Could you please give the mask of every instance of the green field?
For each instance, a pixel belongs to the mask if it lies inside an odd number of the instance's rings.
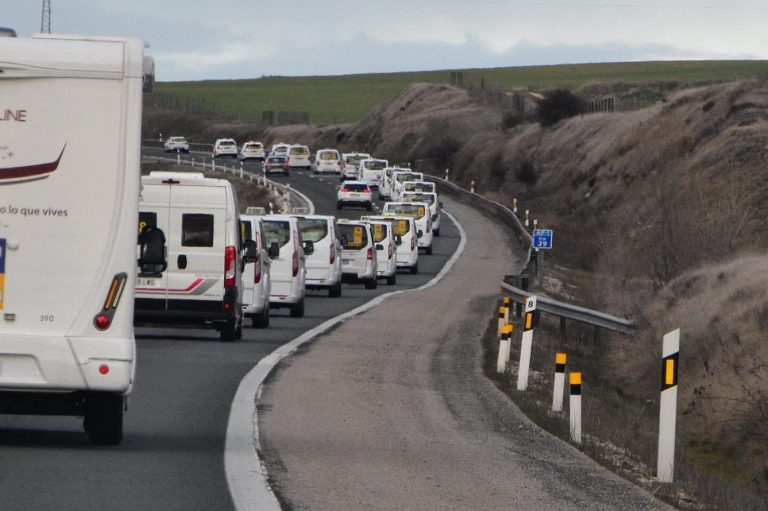
[[[325,124],[357,121],[377,105],[400,94],[405,87],[414,82],[449,83],[451,70],[436,71],[334,76],[284,77],[267,77],[245,80],[217,80],[186,82],[158,82],[155,91],[170,94],[191,105],[192,109],[209,109],[217,113],[232,115],[247,121],[260,121],[264,110],[281,111],[308,111],[314,124]],[[464,86],[478,86],[482,80],[488,85],[507,89],[520,88],[535,90],[556,86],[567,87],[574,89],[591,82],[622,82],[627,83],[669,81],[692,83],[762,77],[768,77],[768,61],[698,61],[583,64],[548,66],[534,66],[463,70]]]

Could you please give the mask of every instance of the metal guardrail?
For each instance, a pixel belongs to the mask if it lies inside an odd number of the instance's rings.
[[[502,282],[501,287],[516,303],[524,303],[527,296],[537,295],[537,310],[563,318],[569,319],[601,328],[624,334],[633,333],[637,326],[635,321],[610,315],[602,312],[573,305],[542,296],[536,293],[516,287],[507,282]],[[515,213],[507,206],[461,188],[455,184],[438,177],[425,174],[425,178],[437,183],[438,189],[457,199],[461,202],[471,206],[503,221],[503,223],[511,227],[521,245],[527,252],[525,267],[518,277],[527,278],[528,267],[532,260],[532,237]]]

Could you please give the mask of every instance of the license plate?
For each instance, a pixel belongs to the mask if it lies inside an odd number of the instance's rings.
[[[342,259],[342,265],[348,265],[352,263],[352,260],[350,259]]]
[[[161,283],[161,279],[153,278],[137,278],[136,283],[137,287],[160,287]]]

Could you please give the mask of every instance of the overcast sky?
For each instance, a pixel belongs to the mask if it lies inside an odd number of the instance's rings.
[[[568,63],[695,59],[765,59],[768,55],[768,0],[217,0],[51,0],[53,32],[134,36],[149,41],[156,63],[158,81],[253,78],[265,75],[317,75]],[[41,0],[0,0],[0,25],[15,28],[21,37],[40,31]]]

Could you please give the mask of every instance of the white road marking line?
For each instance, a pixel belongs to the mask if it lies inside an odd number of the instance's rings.
[[[383,294],[354,309],[328,320],[275,350],[264,358],[241,380],[232,403],[227,429],[224,458],[227,482],[235,509],[239,511],[280,511],[280,505],[268,482],[266,469],[258,454],[261,449],[259,441],[258,418],[256,404],[262,390],[263,382],[282,359],[292,354],[302,345],[309,342],[335,325],[371,309],[381,303],[390,296],[423,290],[433,286],[442,280],[464,251],[466,243],[466,234],[463,228],[453,215],[444,211],[457,227],[460,237],[460,242],[454,253],[436,276],[418,288],[395,291]]]

